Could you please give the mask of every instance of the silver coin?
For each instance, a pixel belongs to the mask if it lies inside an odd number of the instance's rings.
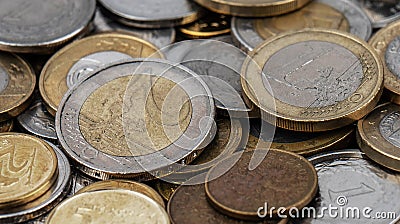
[[[388,24],[397,20],[400,19],[400,2],[397,0],[384,0],[386,1],[378,0],[351,0],[359,4],[363,10],[367,13],[371,20],[374,28],[380,28],[384,27]]]
[[[65,155],[53,144],[48,142],[48,143],[54,150],[57,156],[58,162],[58,178],[56,182],[52,188],[46,193],[33,201],[26,204],[20,207],[10,208],[6,210],[0,211],[0,223],[18,223],[33,219],[38,217],[48,212],[56,206],[65,197],[69,190],[71,181],[70,180],[71,170],[69,162]]]
[[[375,219],[377,212],[395,212],[397,217],[400,211],[400,181],[400,174],[393,172],[381,167],[369,160],[365,158],[363,153],[358,150],[344,150],[318,155],[308,159],[314,164],[317,171],[319,184],[319,193],[310,205],[316,209],[317,214],[313,215],[325,216],[313,219],[295,220],[294,223],[330,223],[361,223],[386,224],[391,223],[396,218],[386,219]],[[359,210],[360,218],[351,218],[354,213],[350,213],[349,218],[345,218],[349,208],[355,208]],[[322,208],[329,208],[329,206],[339,208],[336,210],[337,218],[330,217],[327,209],[323,212]],[[371,219],[362,214],[365,208],[369,208],[372,210],[366,215],[371,215]],[[340,216],[340,210],[344,211]]]
[[[117,1],[111,0],[99,0],[99,2],[108,13],[115,19],[124,24],[142,28],[155,28],[170,27],[187,24],[196,21],[203,13],[202,8],[192,1],[186,0],[165,0],[161,1],[157,0],[149,0],[145,1],[139,0],[121,0]]]
[[[153,44],[159,48],[165,47],[174,42],[176,34],[175,28],[153,29],[138,29],[124,25],[108,18],[98,9],[95,16],[93,24],[95,33],[111,31],[127,32],[133,35],[143,39]]]
[[[0,9],[0,50],[24,53],[47,53],[55,50],[54,48],[79,35],[88,30],[89,24],[94,15],[96,3],[95,0],[78,0],[74,1],[62,0],[3,0]]]
[[[122,178],[135,178],[139,180],[147,180],[159,176],[165,175],[179,168],[178,163],[185,164],[191,162],[196,156],[197,150],[202,149],[214,138],[209,135],[214,125],[214,103],[210,91],[207,86],[195,73],[183,66],[175,65],[163,60],[149,59],[133,59],[129,61],[112,64],[93,72],[68,91],[61,102],[56,117],[56,131],[61,145],[70,158],[75,162],[76,167],[86,174],[97,179]],[[174,84],[166,99],[181,103],[181,98],[176,96],[174,91],[184,91],[191,103],[182,100],[182,105],[167,106],[165,113],[164,106],[158,106],[159,99],[152,93],[158,91],[163,92],[165,86],[153,89],[159,80],[166,80]],[[170,130],[174,133],[163,131],[169,142],[162,142],[154,146],[156,140],[148,133],[157,133],[160,129],[151,130],[158,125],[162,125],[161,129]],[[181,122],[181,114],[184,121],[190,121],[182,131],[173,119],[177,117]],[[153,122],[148,127],[146,122]],[[163,100],[161,105],[168,101]],[[91,111],[98,111],[98,114]]]
[[[86,176],[78,171],[73,171],[72,174],[72,178],[71,189],[67,196],[68,197],[72,197],[77,192],[83,188],[91,184],[96,182],[96,180],[92,178]]]

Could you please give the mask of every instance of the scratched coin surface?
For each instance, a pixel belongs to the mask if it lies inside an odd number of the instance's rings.
[[[68,222],[72,224],[85,223],[91,223],[95,224],[99,223],[108,223],[112,220],[113,223],[119,223],[123,224],[134,223],[163,224],[168,224],[170,223],[168,215],[164,209],[159,204],[148,197],[140,193],[128,190],[123,190],[107,190],[82,193],[75,196],[64,201],[52,211],[46,221],[47,224],[55,224]]]
[[[165,0],[161,1],[155,0],[149,0],[145,1],[137,0],[121,0],[117,1],[109,0],[100,0],[99,2],[104,9],[108,12],[109,16],[111,16],[115,19],[124,24],[141,28],[151,28],[174,27],[174,26],[187,24],[195,21],[202,16],[203,12],[202,8],[190,0]]]
[[[317,191],[318,182],[316,172],[313,166],[303,157],[296,154],[280,150],[270,149],[262,162],[253,170],[249,171],[249,164],[251,157],[260,155],[264,149],[258,148],[258,150],[251,152],[237,153],[227,159],[222,161],[212,168],[207,175],[205,187],[207,196],[211,204],[222,213],[235,218],[250,220],[259,220],[258,211],[260,207],[264,207],[265,203],[270,207],[284,207],[288,210],[292,208],[300,209],[307,205],[313,198]],[[268,211],[265,217],[277,217],[277,211],[272,212]]]
[[[389,103],[378,107],[362,120],[358,121],[358,131],[357,140],[362,151],[373,160],[380,164],[393,170],[400,171],[400,106]]]
[[[212,13],[208,13],[203,17],[193,23],[182,26],[179,30],[181,34],[189,38],[195,39],[204,38],[208,38],[221,35],[228,34],[230,33],[230,23],[231,17],[224,15]]]
[[[379,0],[352,0],[359,4],[368,15],[370,18],[372,22],[374,28],[380,28],[384,27],[388,24],[400,18],[400,2],[397,0],[387,0],[383,1]]]
[[[90,176],[100,179],[107,179],[111,177],[152,179],[152,175],[161,176],[181,167],[176,163],[190,163],[197,155],[197,151],[202,149],[209,143],[212,138],[210,134],[214,124],[214,106],[210,91],[203,81],[194,73],[185,67],[172,64],[164,60],[148,59],[133,59],[128,61],[115,63],[105,67],[87,76],[70,90],[63,99],[56,117],[56,130],[61,144],[71,158],[75,161],[77,168]]]
[[[0,122],[0,133],[5,132],[10,132],[12,130],[14,125],[14,121],[11,119],[6,121]]]
[[[319,192],[317,196],[309,206],[315,208],[316,213],[311,213],[306,212],[306,217],[301,220],[294,220],[293,223],[325,224],[338,223],[374,223],[378,224],[397,223],[393,221],[396,217],[381,219],[377,218],[378,212],[395,213],[394,217],[400,213],[400,201],[392,199],[400,197],[400,175],[382,167],[373,162],[368,159],[357,149],[340,151],[317,155],[308,159],[314,164],[317,171],[319,182]],[[342,210],[344,214],[333,217],[329,215],[328,207],[336,207],[338,212]],[[355,213],[352,219],[352,213],[348,213],[350,218],[346,218],[346,212],[351,208],[355,208],[359,210],[359,219]],[[362,212],[369,208],[370,212]],[[313,219],[314,215],[319,217]]]
[[[55,50],[59,46],[88,30],[88,25],[94,14],[96,5],[96,0],[79,0],[75,1],[59,0],[4,0],[0,12],[0,22],[1,26],[0,35],[0,50],[22,53],[49,53]]]
[[[373,109],[381,95],[383,90],[383,67],[376,53],[367,43],[356,37],[339,31],[329,30],[312,29],[288,33],[276,36],[263,43],[252,54],[252,60],[246,60],[242,72],[242,85],[245,93],[252,103],[258,106],[264,115],[267,121],[271,116],[276,118],[276,123],[278,127],[296,131],[314,132],[331,130],[346,126],[360,119]]]
[[[79,81],[79,78],[84,76],[98,68],[104,65],[118,60],[132,58],[145,58],[151,56],[160,58],[162,56],[157,52],[157,48],[151,44],[143,40],[127,34],[117,33],[105,33],[91,36],[77,41],[65,47],[52,56],[43,69],[39,81],[39,89],[45,103],[49,112],[54,115],[63,96],[72,85]]]
[[[55,152],[48,144],[41,140],[28,135],[16,133],[4,133],[0,135],[0,161],[2,162],[2,166],[0,170],[0,208],[8,208],[23,204],[33,200],[39,197],[52,187],[58,176],[57,159]]]

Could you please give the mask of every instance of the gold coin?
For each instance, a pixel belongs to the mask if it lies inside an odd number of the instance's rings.
[[[262,17],[278,15],[284,14],[293,11],[302,7],[311,0],[246,0],[193,0],[202,6],[212,11],[222,14],[226,14],[235,16],[252,17]]]
[[[76,41],[57,52],[46,64],[41,73],[39,81],[39,90],[50,113],[55,115],[58,106],[62,98],[67,91],[76,81],[86,73],[95,69],[104,64],[100,59],[110,62],[113,58],[113,56],[139,58],[154,57],[159,58],[163,57],[156,47],[145,41],[127,34],[117,33],[105,33],[95,35]],[[81,61],[87,57],[86,61],[93,60],[92,58],[96,58],[95,62],[86,64]],[[109,58],[103,55],[108,53],[112,55]],[[79,63],[82,67],[77,66]]]
[[[12,130],[14,125],[14,121],[11,119],[3,122],[0,122],[0,133],[6,132],[10,132]]]
[[[180,185],[167,182],[159,180],[158,180],[155,185],[156,188],[159,193],[164,199],[164,200],[169,201],[169,200],[174,192]]]
[[[85,187],[79,190],[76,194],[80,194],[80,193],[97,191],[104,190],[109,190],[122,189],[134,191],[144,194],[158,203],[163,207],[165,207],[165,205],[162,197],[152,188],[145,184],[133,181],[127,180],[106,180],[108,181],[104,181],[96,182]]]
[[[159,204],[148,197],[140,193],[128,190],[107,190],[81,193],[66,200],[56,207],[49,215],[46,221],[46,224],[53,224],[66,223],[73,224],[90,223],[95,224],[106,223],[131,224],[129,223],[164,224],[168,224],[170,223],[168,215],[164,209]]]
[[[230,33],[230,22],[231,18],[229,16],[217,14],[212,13],[204,17],[193,23],[183,26],[178,30],[185,36],[194,39],[203,38],[207,38],[221,35]]]
[[[397,171],[400,171],[400,120],[400,106],[395,104],[387,103],[378,107],[362,120],[361,119],[358,123],[357,141],[362,151],[370,158],[376,162],[384,166]]]
[[[27,203],[39,197],[52,187],[58,176],[57,159],[56,155],[51,146],[39,139],[28,135],[16,133],[2,133],[0,136],[0,160],[2,164],[0,168],[0,208],[8,208]]]
[[[29,100],[34,90],[36,82],[36,77],[31,67],[23,60],[19,57],[13,54],[2,52],[0,54],[0,122],[5,121],[14,117],[15,117],[21,113],[27,108],[29,104]]]
[[[272,38],[260,45],[245,62],[242,71],[242,85],[244,92],[253,104],[259,107],[265,120],[271,122],[276,118],[276,126],[283,128],[296,131],[314,132],[331,130],[346,126],[360,119],[371,111],[377,103],[382,93],[383,87],[383,68],[380,60],[372,48],[362,40],[352,35],[340,31],[317,29],[308,29],[295,32],[285,33]]]
[[[373,47],[380,57],[383,63],[384,71],[384,85],[391,99],[391,101],[397,104],[400,104],[400,53],[400,21],[397,21],[381,29],[369,40],[369,44]]]

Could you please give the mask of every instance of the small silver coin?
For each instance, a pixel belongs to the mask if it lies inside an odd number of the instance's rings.
[[[359,4],[362,9],[367,13],[371,20],[372,24],[374,28],[380,28],[384,27],[388,24],[397,20],[400,19],[400,1],[396,0],[384,0],[386,1],[378,0],[351,0]]]

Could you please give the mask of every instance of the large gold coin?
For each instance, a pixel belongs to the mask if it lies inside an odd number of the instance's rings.
[[[57,158],[55,153],[51,146],[39,139],[24,134],[14,133],[2,133],[0,137],[0,208],[8,208],[27,203],[39,197],[52,187],[58,175],[57,162]]]
[[[270,39],[259,46],[245,62],[242,71],[242,85],[244,92],[253,104],[259,107],[265,120],[271,122],[275,116],[277,126],[290,130],[310,132],[333,130],[350,124],[360,119],[371,111],[376,105],[382,93],[383,87],[383,67],[375,51],[364,41],[352,35],[340,31],[317,29],[309,29],[296,32],[285,33]]]
[[[39,85],[40,92],[48,109],[51,114],[55,115],[58,106],[62,98],[69,88],[88,72],[92,71],[104,64],[102,60],[108,63],[116,57],[122,57],[142,58],[151,57],[162,58],[161,54],[157,52],[158,50],[155,46],[141,39],[126,34],[116,33],[104,33],[85,38],[75,42],[65,47],[55,54],[47,63],[43,69],[40,76]],[[91,63],[81,62],[85,59]],[[112,56],[107,59],[107,54]],[[78,67],[82,64],[87,66]]]

